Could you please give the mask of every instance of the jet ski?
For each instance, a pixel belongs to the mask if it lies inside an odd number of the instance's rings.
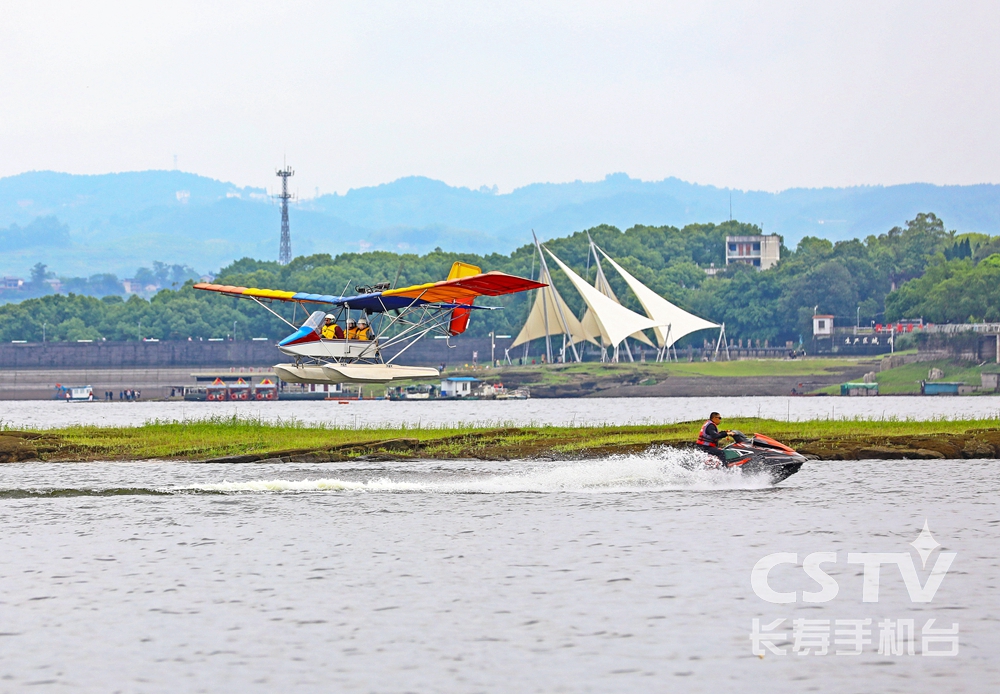
[[[796,473],[807,460],[804,456],[787,446],[767,436],[756,433],[749,437],[739,431],[730,432],[735,442],[721,449],[726,461],[722,464],[716,457],[710,457],[705,463],[706,467],[724,469],[734,472],[738,471],[745,475],[769,475],[772,484],[776,484]]]

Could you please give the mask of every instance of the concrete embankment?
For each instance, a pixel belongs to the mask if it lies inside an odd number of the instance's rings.
[[[95,342],[81,343],[61,342],[0,344],[0,400],[48,399],[53,397],[55,383],[74,386],[91,385],[95,391],[95,398],[102,399],[105,391],[117,392],[125,388],[142,391],[144,400],[169,396],[172,388],[193,384],[192,372],[267,371],[275,364],[289,361],[270,341],[183,341],[154,342]],[[453,349],[438,340],[426,340],[419,342],[406,352],[406,363],[429,366],[445,364],[448,369],[458,368],[476,361],[488,363],[493,347],[489,338],[467,338],[452,339]],[[511,341],[497,339],[495,352],[501,356]],[[383,356],[390,359],[395,351],[388,348]]]
[[[762,359],[753,362],[759,365],[752,373],[737,372],[716,375],[709,366],[706,373],[687,373],[682,366],[642,362],[614,364],[531,364],[494,369],[469,369],[473,363],[489,365],[491,356],[502,358],[510,339],[498,339],[494,345],[489,338],[460,337],[450,340],[450,347],[441,340],[422,339],[405,352],[405,364],[446,367],[446,375],[464,374],[490,381],[500,380],[509,388],[527,386],[534,398],[788,395],[812,391],[858,378],[879,366],[876,359],[843,360],[815,369],[811,360]],[[172,388],[195,383],[191,372],[268,371],[274,364],[289,361],[271,342],[245,340],[232,342],[186,341],[0,344],[0,399],[50,399],[55,385],[92,385],[99,400],[107,390],[116,394],[123,389],[141,390],[145,400],[169,396]],[[682,364],[699,367],[701,357],[692,352]],[[733,357],[763,356],[755,349],[752,354],[734,350]],[[391,358],[394,350],[388,349],[383,356]]]
[[[663,378],[651,385],[638,385],[636,378],[624,379],[613,373],[605,377],[582,379],[576,382],[561,384],[531,384],[540,368],[525,367],[517,370],[507,369],[496,378],[512,389],[523,385],[529,388],[532,398],[622,397],[781,396],[795,392],[802,393],[858,378],[870,367],[860,367],[852,371],[820,376],[721,377],[708,376]],[[0,369],[0,400],[53,399],[55,383],[71,386],[88,385],[93,386],[96,399],[102,399],[105,391],[113,392],[116,400],[120,391],[127,388],[141,391],[144,400],[164,398],[183,386],[194,384],[193,372],[242,373],[257,378],[262,372],[274,377],[269,364],[247,364],[238,368],[224,364],[206,366],[176,367]],[[491,381],[490,372],[465,372]]]
[[[494,376],[479,374],[481,378],[499,379],[509,388],[527,387],[534,398],[619,397],[726,397],[779,396],[807,393],[853,380],[860,380],[864,374],[879,367],[875,360],[843,361],[824,368],[811,368],[809,361],[760,360],[753,362],[757,375],[710,375],[706,373],[686,374],[688,367],[699,368],[702,364],[620,364],[610,365],[590,364],[583,368],[573,365],[553,365],[548,367],[503,369]],[[705,365],[703,369],[720,371],[739,362]],[[797,368],[800,373],[785,373],[789,367]]]
[[[140,390],[143,400],[161,399],[170,395],[172,389],[176,391],[185,385],[193,385],[195,380],[191,373],[198,371],[227,373],[236,368],[228,365],[215,365],[204,367],[65,368],[21,369],[0,369],[0,400],[36,400],[53,399],[56,385],[75,386],[93,386],[95,399],[102,400],[105,391],[113,392],[115,400],[123,389]],[[257,365],[245,367],[253,370],[252,374],[270,373],[270,366]]]

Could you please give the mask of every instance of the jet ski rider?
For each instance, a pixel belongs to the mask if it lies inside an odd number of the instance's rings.
[[[731,432],[727,430],[721,430],[717,427],[721,421],[721,415],[717,412],[712,412],[709,419],[702,426],[697,439],[697,445],[699,449],[717,458],[725,464],[725,459],[723,451],[718,446],[719,441],[731,435]]]

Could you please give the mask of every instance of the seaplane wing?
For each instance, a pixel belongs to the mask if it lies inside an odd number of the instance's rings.
[[[497,271],[483,273],[479,267],[467,263],[455,262],[446,280],[392,289],[387,283],[356,288],[358,295],[342,296],[204,283],[195,284],[193,288],[254,301],[293,328],[294,332],[278,342],[277,347],[282,353],[295,358],[295,364],[279,364],[273,368],[280,379],[290,383],[365,384],[387,383],[392,380],[436,377],[440,374],[436,368],[399,365],[391,363],[418,340],[433,332],[450,338],[467,330],[472,309],[497,308],[474,306],[475,298],[506,295],[547,286],[543,283]],[[322,310],[315,310],[298,326],[266,305],[274,301],[328,305],[333,316]],[[382,354],[392,352],[392,358],[384,359]]]
[[[443,308],[479,308],[468,305],[479,296],[499,296],[543,287],[546,284],[496,271],[449,279],[437,282],[347,296],[340,296],[202,283],[194,284],[195,289],[215,292],[230,296],[267,301],[279,301],[326,304],[377,313],[436,303]]]

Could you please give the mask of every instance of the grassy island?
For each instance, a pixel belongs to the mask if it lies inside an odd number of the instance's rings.
[[[543,458],[573,459],[641,452],[652,446],[689,446],[696,435],[700,421],[657,426],[459,426],[443,428],[336,428],[289,422],[274,423],[239,417],[182,422],[151,422],[135,427],[75,427],[34,431],[0,430],[0,462],[175,459],[195,462],[246,463],[265,461],[308,462],[337,462],[360,458],[389,460],[415,458],[444,459],[465,458],[491,460]],[[727,427],[748,432],[764,432],[819,460],[973,458],[1000,458],[1000,420],[817,420],[798,422],[748,418],[727,420]]]

